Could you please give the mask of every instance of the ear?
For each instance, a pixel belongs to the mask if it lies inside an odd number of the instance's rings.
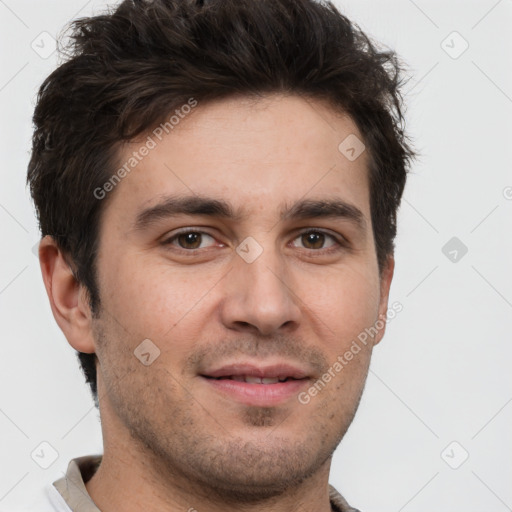
[[[394,256],[390,255],[387,259],[380,278],[380,298],[378,314],[379,314],[377,321],[379,322],[380,327],[374,339],[374,346],[380,342],[385,333],[390,288],[394,272],[395,263]]]
[[[95,353],[94,339],[92,333],[92,316],[89,305],[87,291],[77,280],[62,251],[51,236],[45,236],[41,241],[39,247],[39,258],[43,278],[53,314],[57,323],[71,346],[80,352],[89,353]]]

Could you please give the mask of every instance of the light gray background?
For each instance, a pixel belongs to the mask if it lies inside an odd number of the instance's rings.
[[[375,350],[365,393],[357,417],[334,457],[330,481],[362,512],[409,511],[471,511],[502,512],[512,509],[512,388],[511,384],[512,228],[511,116],[512,112],[512,0],[451,1],[413,0],[379,1],[341,0],[335,3],[374,38],[397,50],[409,66],[413,77],[406,87],[408,129],[422,155],[410,175],[399,217],[395,274],[390,302],[401,301],[404,310],[389,324],[385,338]],[[1,113],[0,220],[1,234],[0,257],[1,392],[0,409],[0,511],[22,510],[41,487],[61,476],[71,458],[103,451],[99,419],[73,352],[53,320],[32,246],[38,242],[38,231],[25,182],[31,135],[31,119],[36,91],[42,80],[57,65],[56,53],[44,59],[30,46],[38,44],[40,54],[50,49],[51,40],[43,32],[55,36],[70,19],[102,10],[105,1],[61,0],[0,0],[0,103]],[[30,454],[46,441],[58,452],[58,459],[46,470],[38,466]],[[453,263],[441,249],[454,236],[467,246],[469,252]],[[469,458],[457,469],[449,467],[458,465],[467,451]],[[459,57],[465,41],[470,45]]]

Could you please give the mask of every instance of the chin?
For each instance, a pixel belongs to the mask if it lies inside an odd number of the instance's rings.
[[[222,447],[220,442],[215,446],[210,445],[205,452],[194,454],[189,466],[194,474],[189,477],[203,482],[202,488],[208,488],[208,496],[213,495],[223,502],[242,503],[255,503],[273,498],[297,487],[320,470],[332,454],[337,443],[333,441],[328,447],[319,440],[314,441],[310,438],[309,442],[293,442],[288,438],[274,436],[273,442],[269,442],[274,434],[270,431],[257,441],[240,439],[225,443]]]

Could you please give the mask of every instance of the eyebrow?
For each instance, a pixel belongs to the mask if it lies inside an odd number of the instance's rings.
[[[143,210],[137,215],[134,225],[136,231],[142,230],[159,221],[181,215],[204,216],[221,218],[234,221],[240,221],[247,218],[247,214],[240,209],[235,209],[225,200],[195,195],[193,196],[167,196],[159,203]],[[337,218],[346,220],[352,223],[364,233],[366,229],[366,221],[363,213],[359,208],[340,199],[330,199],[314,199],[300,200],[290,205],[286,203],[281,210],[280,220],[301,220],[321,218]]]

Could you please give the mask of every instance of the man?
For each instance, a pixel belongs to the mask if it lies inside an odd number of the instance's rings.
[[[113,13],[75,21],[70,58],[42,84],[34,116],[35,130],[28,177],[43,236],[39,251],[43,277],[55,319],[78,356],[101,416],[105,453],[71,460],[66,476],[50,485],[48,499],[54,510],[75,511],[291,511],[318,512],[354,510],[328,482],[331,457],[354,417],[364,386],[373,347],[383,338],[394,265],[393,254],[397,212],[413,152],[404,134],[399,89],[401,71],[394,53],[380,51],[330,4],[306,0],[141,0],[122,2]]]

